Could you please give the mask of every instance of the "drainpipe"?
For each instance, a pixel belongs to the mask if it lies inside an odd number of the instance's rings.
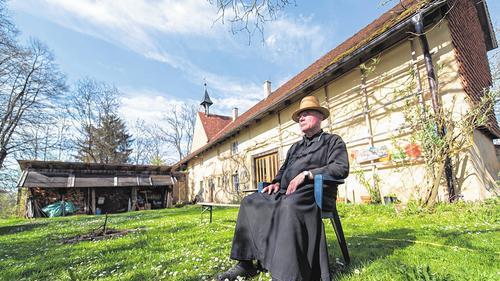
[[[431,95],[432,105],[435,114],[440,118],[441,114],[441,105],[439,101],[438,92],[437,80],[433,64],[431,55],[429,49],[429,45],[426,36],[424,32],[424,27],[422,19],[422,14],[420,12],[412,17],[412,22],[414,26],[415,30],[420,42],[424,58],[428,81]],[[449,200],[453,201],[456,196],[455,191],[455,184],[454,186],[452,167],[451,160],[448,155],[445,160],[445,175],[447,182],[447,188],[449,195]],[[436,132],[440,137],[444,137],[446,128],[438,122],[436,128]]]

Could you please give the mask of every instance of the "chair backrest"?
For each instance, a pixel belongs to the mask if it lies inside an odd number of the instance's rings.
[[[271,184],[268,182],[258,182],[257,189],[258,192],[261,193],[262,193],[263,188]]]
[[[315,199],[318,206],[322,211],[327,212],[332,210],[336,208],[336,202],[338,187],[338,185],[343,183],[343,180],[336,180],[331,177],[322,175],[315,175],[314,180]]]

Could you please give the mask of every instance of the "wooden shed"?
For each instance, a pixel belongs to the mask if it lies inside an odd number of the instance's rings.
[[[175,179],[170,176],[171,168],[167,166],[115,164],[79,163],[75,162],[45,161],[17,160],[23,172],[18,183],[19,193],[19,204],[22,212],[27,217],[39,217],[44,215],[40,208],[59,201],[72,202],[78,209],[75,214],[94,214],[115,213],[138,210],[166,208],[172,206],[172,192]]]

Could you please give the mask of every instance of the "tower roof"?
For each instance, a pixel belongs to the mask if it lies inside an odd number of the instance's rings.
[[[213,103],[210,98],[208,94],[208,92],[206,86],[206,82],[205,85],[205,91],[203,100],[200,104],[200,105],[205,106],[205,104],[209,106],[213,104]]]

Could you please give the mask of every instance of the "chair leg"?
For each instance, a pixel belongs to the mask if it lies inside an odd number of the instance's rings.
[[[350,264],[350,259],[346,241],[344,235],[339,216],[337,211],[336,208],[333,212],[333,218],[330,218],[333,227],[337,237],[346,265]]]

